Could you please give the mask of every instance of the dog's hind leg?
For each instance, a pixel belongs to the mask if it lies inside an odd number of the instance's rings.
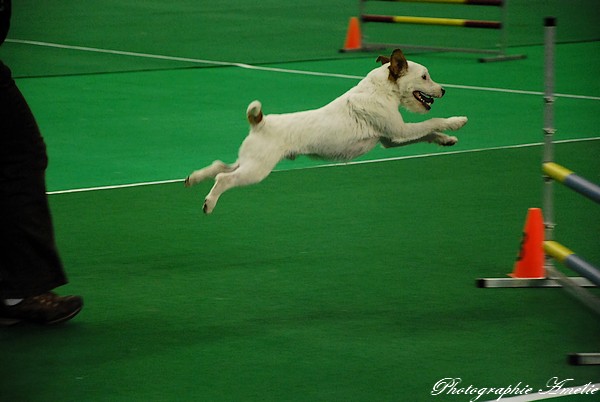
[[[279,160],[279,158],[272,158],[272,160],[251,161],[245,160],[236,170],[226,173],[220,173],[216,176],[214,185],[205,200],[203,208],[204,213],[210,214],[216,205],[219,198],[223,193],[231,188],[255,184],[263,180],[268,176]]]
[[[204,180],[209,179],[215,178],[218,174],[227,172],[231,172],[238,168],[238,163],[231,165],[226,164],[219,160],[217,160],[210,165],[202,169],[195,171],[188,176],[185,181],[185,186],[190,187]]]

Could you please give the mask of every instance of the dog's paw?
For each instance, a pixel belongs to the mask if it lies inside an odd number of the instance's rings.
[[[464,126],[467,123],[468,119],[466,116],[462,116],[458,117],[454,116],[456,117],[451,117],[446,119],[447,129],[453,131],[457,130]]]
[[[458,138],[454,136],[450,136],[440,133],[439,132],[434,141],[437,144],[443,146],[452,146],[456,144],[458,142]]]
[[[216,204],[216,203],[208,198],[206,199],[205,200],[203,206],[203,211],[205,215],[211,214]]]
[[[191,187],[199,183],[205,179],[206,179],[205,170],[206,169],[202,169],[200,170],[194,171],[187,176],[184,183],[185,187]]]

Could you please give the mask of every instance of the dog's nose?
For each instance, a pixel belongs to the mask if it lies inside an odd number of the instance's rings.
[[[445,93],[445,89],[443,87],[441,90],[442,95],[443,97]]]

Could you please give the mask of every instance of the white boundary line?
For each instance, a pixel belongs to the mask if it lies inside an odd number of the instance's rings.
[[[230,66],[254,70],[283,73],[303,75],[337,78],[359,80],[365,77],[360,76],[289,69],[251,65],[244,63],[230,62],[200,59],[151,54],[98,48],[68,45],[46,42],[16,39],[6,39],[7,42],[56,48],[62,49],[119,55],[135,57],[155,59],[184,62],[199,64],[206,64],[222,66]],[[544,94],[543,92],[487,87],[472,86],[453,84],[442,84],[449,88],[463,89],[480,91],[497,92],[538,96]],[[600,100],[600,97],[594,96],[567,94],[555,94],[556,97],[590,100]]]
[[[174,182],[179,182],[183,183],[185,181],[182,179],[173,179],[169,180],[157,181],[134,183],[118,185],[101,186],[95,187],[74,189],[51,191],[47,192],[47,195],[52,195],[73,193],[86,192],[106,190],[128,188],[154,185],[176,183]]]
[[[74,50],[127,56],[145,58],[201,64],[236,67],[247,69],[264,71],[306,75],[352,79],[361,79],[364,77],[350,75],[316,72],[277,68],[271,67],[257,66],[244,63],[209,60],[161,55],[133,52],[87,47],[66,45],[44,42],[14,39],[6,39],[5,42],[9,42],[57,48],[70,50]]]
[[[497,92],[509,93],[514,94],[533,95],[540,96],[545,94],[543,92],[535,91],[520,90],[486,87],[470,86],[454,84],[441,84],[448,88],[463,89],[482,91]],[[558,97],[575,99],[588,100],[600,100],[600,97],[594,96],[581,95],[567,94],[560,94],[558,93],[553,96]]]
[[[343,162],[297,168],[283,169],[274,171],[285,171],[309,169],[328,167],[367,164],[410,159],[414,159],[438,156],[447,155],[451,155],[500,150],[525,148],[530,147],[541,146],[545,144],[542,141],[537,143],[532,143],[512,145],[501,146],[485,148],[478,148],[456,151],[445,151],[437,153],[423,154],[404,156],[358,161]],[[553,141],[556,144],[600,140],[600,137],[591,137],[589,138],[585,138]]]
[[[533,143],[493,147],[487,148],[479,148],[467,150],[441,152],[437,153],[423,154],[377,159],[339,163],[334,163],[277,170],[272,172],[279,172],[310,169],[356,165],[413,159],[472,153],[501,150],[525,148],[529,147],[542,146],[542,142],[537,143]],[[86,192],[127,188],[145,186],[164,184],[169,184],[179,182],[183,183],[184,179],[169,179],[171,180],[156,181],[126,184],[64,190],[52,191],[46,193],[49,195],[53,195]],[[591,141],[600,140],[600,137],[584,138],[555,141],[556,144]]]

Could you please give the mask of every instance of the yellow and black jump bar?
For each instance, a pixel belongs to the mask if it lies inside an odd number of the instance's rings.
[[[544,173],[554,180],[559,182],[573,190],[593,200],[598,203],[600,203],[600,186],[595,184],[576,174],[572,171],[554,162],[547,162],[543,164],[543,169]]]
[[[376,15],[365,14],[360,16],[362,22],[400,23],[407,24],[435,25],[475,28],[502,29],[502,23],[498,21],[474,20],[447,18],[420,17],[412,16],[398,16]]]

